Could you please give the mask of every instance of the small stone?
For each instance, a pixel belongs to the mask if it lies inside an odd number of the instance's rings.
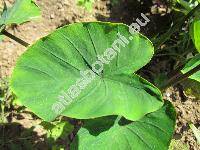
[[[62,3],[64,5],[65,5],[69,6],[70,4],[67,0],[63,0]]]
[[[58,3],[57,5],[58,9],[61,9],[63,7],[61,3]]]
[[[170,97],[170,93],[166,93],[166,96],[169,98]]]
[[[54,19],[55,17],[54,13],[53,15],[52,13],[50,16],[50,19]]]

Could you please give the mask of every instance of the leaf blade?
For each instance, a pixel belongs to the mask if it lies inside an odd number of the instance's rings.
[[[200,54],[198,54],[192,58],[185,66],[185,67],[180,71],[184,74],[191,70],[199,65],[200,65]],[[200,82],[200,71],[197,71],[197,72],[190,76],[189,78],[197,81]]]
[[[71,149],[83,150],[92,149],[103,150],[112,149],[131,150],[136,149],[147,150],[151,149],[162,150],[167,150],[169,146],[171,138],[173,134],[175,123],[176,114],[174,108],[170,102],[166,102],[162,108],[155,112],[149,114],[145,116],[141,119],[137,121],[133,122],[128,121],[123,119],[118,122],[114,122],[116,118],[115,116],[105,117],[99,118],[92,120],[86,120],[83,126],[79,131],[76,137],[71,146]]]
[[[48,36],[43,38],[31,46],[19,59],[12,75],[11,86],[14,93],[18,96],[22,103],[43,119],[48,120],[52,120],[59,114],[74,118],[85,119],[109,115],[122,115],[128,119],[132,120],[136,120],[142,117],[146,114],[154,111],[158,109],[163,105],[162,98],[160,91],[150,83],[138,76],[132,73],[138,70],[149,62],[153,54],[153,47],[151,42],[146,38],[139,34],[134,34],[133,39],[127,47],[121,47],[121,52],[108,64],[104,64],[103,72],[98,75],[92,72],[95,76],[95,78],[86,79],[80,75],[80,71],[91,71],[92,63],[98,60],[97,55],[100,54],[104,54],[105,50],[116,40],[118,31],[130,37],[129,29],[126,25],[96,22],[92,22],[90,23],[78,23],[60,28]],[[62,105],[64,101],[60,102],[58,98],[63,91],[68,91],[75,83],[77,88],[81,86],[76,84],[80,78],[87,81],[87,86],[81,90],[79,89],[73,93],[78,94],[69,105]],[[63,110],[57,114],[52,110],[52,106],[56,103]],[[42,109],[44,106],[46,109]]]

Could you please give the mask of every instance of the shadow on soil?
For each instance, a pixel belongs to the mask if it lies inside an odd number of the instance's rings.
[[[141,18],[141,13],[145,14],[150,20],[149,24],[142,29],[142,33],[143,33],[147,36],[151,36],[151,37],[155,35],[161,31],[164,31],[168,29],[171,23],[171,18],[170,13],[165,12],[152,14],[152,8],[155,7],[158,9],[163,10],[168,10],[168,4],[166,4],[166,1],[158,0],[152,0],[154,1],[148,0],[142,0],[139,2],[136,0],[117,0],[119,1],[115,4],[110,3],[107,7],[110,9],[111,13],[109,18],[103,16],[99,14],[96,14],[96,16],[97,20],[102,21],[117,22],[124,23],[128,25],[129,25],[134,22],[137,18]]]

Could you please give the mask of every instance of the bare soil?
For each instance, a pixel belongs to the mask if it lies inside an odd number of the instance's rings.
[[[200,101],[198,100],[191,99],[187,97],[183,97],[186,95],[182,95],[182,92],[179,87],[169,87],[164,94],[164,98],[172,102],[172,103],[175,107],[177,113],[176,128],[174,135],[174,139],[181,141],[182,143],[187,145],[188,146],[190,150],[198,150],[200,149],[200,145],[198,145],[193,133],[189,126],[189,123],[193,123],[196,127],[200,127]]]

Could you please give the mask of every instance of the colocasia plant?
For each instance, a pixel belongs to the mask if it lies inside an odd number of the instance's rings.
[[[78,23],[67,25],[58,29],[47,36],[42,38],[30,46],[27,45],[27,50],[18,60],[11,77],[10,86],[13,92],[18,98],[21,104],[25,106],[42,119],[50,122],[60,115],[69,117],[82,122],[80,128],[70,144],[70,149],[89,150],[97,149],[102,150],[118,149],[123,150],[147,150],[151,149],[160,150],[167,150],[174,132],[176,117],[175,109],[169,101],[163,101],[162,95],[160,90],[148,81],[136,74],[136,72],[148,63],[152,59],[154,52],[154,47],[151,41],[146,37],[138,33],[130,34],[130,28],[126,25],[119,23],[92,22],[86,23]],[[198,63],[191,60],[182,71],[188,76],[196,69],[199,62],[199,56],[197,56]],[[198,48],[199,33],[195,22],[193,39]],[[190,78],[199,78],[199,72]],[[59,94],[65,92],[65,95],[61,99]],[[81,74],[86,70],[84,75],[80,81]],[[101,61],[98,56],[102,56]],[[29,4],[33,5],[31,0]],[[19,23],[14,20],[13,23]],[[71,101],[68,103],[69,97]]]
[[[88,145],[90,150],[97,147],[100,149],[132,149],[167,149],[169,145],[173,132],[175,123],[175,112],[173,106],[168,102],[163,102],[161,92],[153,85],[135,73],[139,69],[148,63],[153,56],[154,50],[152,43],[145,37],[137,33],[130,34],[128,26],[121,24],[117,24],[98,22],[92,22],[90,23],[79,23],[68,25],[57,30],[51,34],[41,39],[29,47],[27,51],[20,57],[14,70],[12,75],[11,84],[12,91],[17,95],[22,104],[46,121],[52,121],[59,115],[63,115],[71,118],[80,119],[84,119],[83,124],[71,146],[74,149],[87,149]],[[69,89],[72,93],[77,93],[79,89],[77,88],[70,89],[71,85],[77,82],[80,77],[80,72],[85,70],[91,70],[96,76],[87,86],[83,88],[84,83],[80,83],[78,87],[82,89],[80,93],[70,104],[66,105],[64,101],[59,101],[59,96],[61,92]],[[110,50],[105,60],[109,61],[113,55],[117,55],[109,63],[104,65],[103,71],[99,73],[92,71],[92,66],[93,62],[97,61],[99,55],[102,55],[118,37],[117,33],[123,33],[124,37],[133,37],[125,47],[120,40],[117,45],[120,49],[120,53],[110,48]],[[61,106],[65,107],[60,114],[55,113],[51,108],[58,101],[64,105],[58,105],[57,109]],[[95,65],[96,69],[101,66]]]

